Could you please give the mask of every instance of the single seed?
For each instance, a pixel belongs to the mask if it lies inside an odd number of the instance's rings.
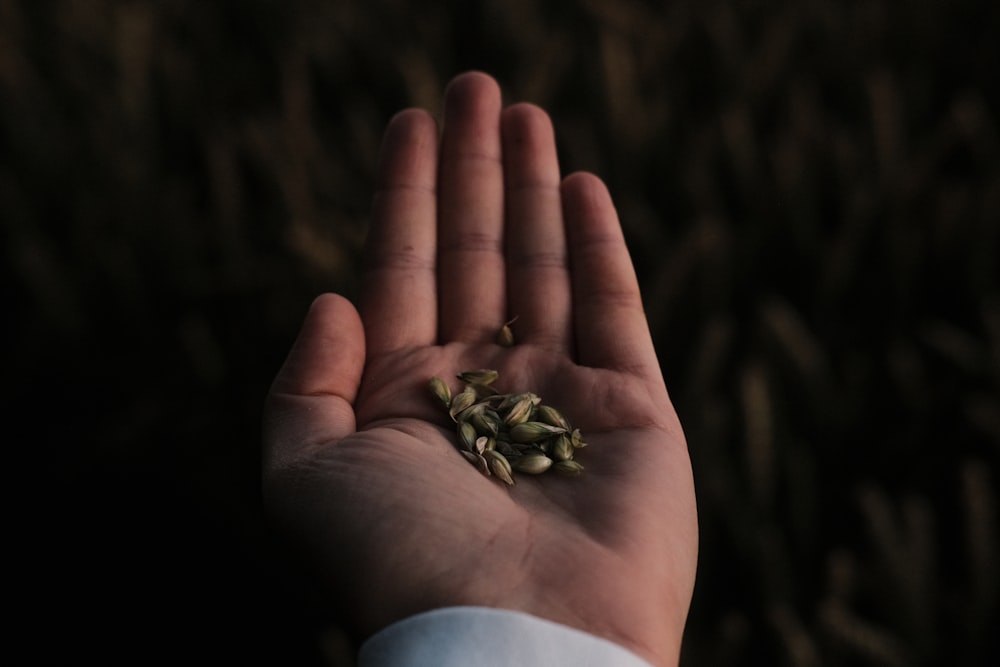
[[[574,429],[570,435],[570,440],[573,447],[577,449],[582,448],[587,446],[586,442],[582,440],[582,437],[579,429]]]
[[[477,412],[470,416],[469,421],[480,435],[485,435],[494,437],[498,434],[500,421],[499,417],[493,410],[484,409],[483,411]]]
[[[542,440],[565,432],[565,429],[541,422],[530,421],[512,426],[510,432],[511,439],[515,442],[528,443],[538,442]]]
[[[521,392],[519,393],[503,395],[503,399],[496,408],[501,412],[509,411],[522,401],[528,400],[532,406],[540,405],[541,399],[538,395],[531,392]]]
[[[474,464],[481,473],[486,476],[490,476],[491,474],[489,465],[487,459],[481,454],[477,454],[476,459]]]
[[[577,476],[581,474],[584,468],[578,462],[570,460],[565,461],[558,461],[553,464],[553,470],[565,476]]]
[[[553,464],[553,460],[541,453],[530,453],[519,457],[512,464],[513,469],[519,472],[536,475],[547,471]]]
[[[539,405],[537,409],[535,418],[537,421],[559,427],[568,432],[571,428],[568,422],[558,410],[547,405]]]
[[[481,455],[490,448],[487,446],[490,439],[485,436],[481,436],[476,438],[474,442],[474,452]]]
[[[499,375],[497,371],[488,369],[480,369],[476,370],[466,371],[459,373],[457,377],[464,382],[472,384],[489,385],[497,379]]]
[[[515,342],[513,332],[510,325],[514,323],[517,320],[516,316],[502,325],[496,336],[495,343],[504,347],[512,347]]]
[[[485,457],[488,463],[490,471],[508,485],[514,485],[514,481],[512,477],[512,467],[508,460],[501,454],[494,450],[485,451]]]
[[[440,378],[435,376],[430,379],[428,384],[431,391],[445,407],[445,409],[450,409],[451,405],[451,392],[447,384]]]
[[[453,420],[457,420],[457,415],[474,404],[477,398],[474,390],[466,387],[463,391],[456,395],[452,398],[449,413]]]
[[[573,457],[573,451],[574,449],[569,438],[565,434],[561,434],[553,441],[552,450],[552,456],[558,461],[570,461]]]
[[[473,404],[457,413],[456,417],[458,421],[471,421],[474,415],[481,414],[489,407],[483,402],[473,403]]]
[[[512,426],[523,423],[528,421],[535,409],[535,406],[531,397],[526,396],[513,405],[505,415],[503,420],[508,426]]]
[[[468,422],[463,421],[458,423],[457,427],[457,431],[460,443],[469,451],[475,451],[475,445],[477,438],[477,433],[475,427]]]

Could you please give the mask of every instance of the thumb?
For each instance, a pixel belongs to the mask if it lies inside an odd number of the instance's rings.
[[[362,376],[365,360],[365,341],[363,325],[356,309],[346,298],[336,294],[322,294],[312,303],[296,340],[271,386],[264,408],[263,440],[265,468],[283,467],[284,463],[301,457],[315,447],[337,441],[355,431],[356,427],[353,405]]]

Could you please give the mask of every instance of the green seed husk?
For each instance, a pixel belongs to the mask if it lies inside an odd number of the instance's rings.
[[[505,347],[511,347],[515,344],[515,340],[511,326],[516,321],[517,317],[516,316],[502,325],[496,336],[495,341],[498,345]]]
[[[558,427],[566,431],[570,431],[570,426],[568,422],[557,409],[545,405],[541,405],[536,409],[535,420],[537,421]]]
[[[536,394],[532,392],[522,392],[518,393],[505,395],[504,394],[496,409],[500,412],[507,412],[511,410],[519,403],[526,400],[533,406],[538,406],[541,402],[541,398]]]
[[[525,396],[511,407],[502,420],[509,426],[513,426],[527,422],[532,415],[535,409],[535,405],[531,397]]]
[[[512,464],[513,469],[518,472],[522,472],[527,474],[538,475],[550,469],[553,464],[553,460],[541,453],[530,453],[519,457]]]
[[[512,486],[514,483],[512,476],[513,471],[510,463],[503,455],[494,450],[488,450],[484,454],[491,472],[507,484]]]
[[[512,441],[523,443],[535,443],[565,432],[565,429],[541,422],[529,421],[511,427],[510,434]]]
[[[474,404],[477,398],[475,391],[467,387],[463,391],[453,397],[450,404],[449,413],[453,420],[458,421],[457,415]]]
[[[480,370],[464,371],[456,376],[464,382],[475,385],[491,385],[499,376],[498,371],[487,369],[478,369]]]
[[[468,422],[463,421],[458,423],[457,430],[459,441],[465,449],[471,452],[475,452],[475,445],[478,435],[473,425]]]
[[[429,387],[432,392],[439,400],[443,404],[446,409],[450,409],[452,397],[451,392],[447,384],[440,378],[435,376],[430,379],[428,383]]]
[[[481,454],[475,454],[476,458],[474,464],[477,469],[483,474],[487,476],[491,474],[489,465],[487,459]]]
[[[499,416],[493,411],[488,409],[471,415],[469,421],[479,434],[494,437],[499,433],[500,420]]]
[[[582,473],[584,469],[582,465],[575,461],[568,460],[566,461],[558,461],[553,464],[552,469],[563,475],[573,477],[578,476]]]
[[[567,434],[560,434],[553,442],[551,449],[552,456],[557,461],[568,461],[572,459],[574,454],[574,449]]]

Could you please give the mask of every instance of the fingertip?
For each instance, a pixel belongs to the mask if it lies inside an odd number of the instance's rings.
[[[505,108],[501,115],[505,173],[505,185],[509,191],[525,187],[533,188],[540,187],[551,188],[556,192],[560,181],[559,166],[553,126],[549,117],[542,109],[530,103],[519,103]]]
[[[390,119],[383,134],[376,185],[380,189],[398,185],[420,185],[421,187],[432,188],[435,171],[437,142],[437,122],[427,111],[417,108],[410,108],[399,112]]]
[[[610,202],[611,198],[608,188],[604,181],[594,173],[586,171],[576,171],[565,176],[562,182],[563,197],[568,196],[591,202],[602,200]]]
[[[537,163],[540,158],[544,158],[545,166],[552,172],[547,180],[555,179],[553,186],[559,183],[558,162],[556,152],[554,127],[548,114],[542,108],[530,103],[518,103],[506,107],[501,114],[501,124],[506,161],[514,168],[510,175],[516,179],[522,175],[520,165]]]
[[[445,119],[450,115],[474,113],[485,111],[492,113],[495,109],[499,113],[502,95],[499,83],[491,76],[485,73],[477,71],[470,71],[457,76],[450,81],[445,92]]]
[[[530,102],[518,102],[508,106],[503,110],[502,117],[505,124],[505,129],[512,129],[537,133],[554,134],[550,116],[544,109]]]
[[[361,319],[355,306],[349,299],[337,293],[328,292],[318,295],[311,304],[303,328],[309,327],[312,332],[321,336],[335,338],[342,343],[347,343],[356,339],[361,342],[360,357],[364,359],[364,329]]]
[[[499,82],[493,76],[483,71],[477,70],[468,70],[457,75],[452,78],[446,87],[446,95],[463,93],[470,91],[480,91],[495,92],[499,94],[500,90]]]
[[[273,385],[274,392],[301,395],[332,394],[353,401],[363,368],[365,357],[364,328],[356,308],[347,298],[335,293],[325,293],[316,297],[310,305],[296,339]]]
[[[325,292],[316,296],[311,303],[307,311],[307,320],[314,317],[324,319],[334,316],[338,316],[343,314],[345,310],[353,311],[354,307],[350,300],[342,295],[332,292]]]
[[[433,116],[427,110],[416,107],[411,107],[399,111],[390,118],[386,126],[386,134],[409,133],[422,130],[428,127],[436,129],[436,122]]]
[[[563,178],[560,189],[569,240],[571,245],[586,244],[596,240],[617,239],[622,236],[622,232],[616,209],[609,190],[603,180],[591,172],[577,171]]]

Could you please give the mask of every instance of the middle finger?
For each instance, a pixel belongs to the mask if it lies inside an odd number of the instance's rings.
[[[501,96],[499,86],[492,78],[480,73],[469,73],[456,78],[447,89],[439,168],[438,274],[439,294],[439,341],[490,342],[503,322],[506,299],[503,245],[504,193],[500,130]]]

